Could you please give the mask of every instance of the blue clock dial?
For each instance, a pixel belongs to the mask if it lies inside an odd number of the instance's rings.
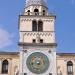
[[[26,63],[29,70],[34,73],[39,74],[46,72],[49,66],[49,61],[48,57],[44,54],[39,52],[34,52],[36,53],[32,53],[27,59]]]

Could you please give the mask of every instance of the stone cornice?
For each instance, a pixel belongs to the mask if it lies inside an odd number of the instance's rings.
[[[0,52],[0,55],[18,55],[20,53],[18,52]]]
[[[51,17],[56,18],[56,15],[55,14],[52,14],[48,15],[44,15],[46,16],[40,15],[36,16],[38,15],[19,15],[19,17],[30,17],[28,18],[33,17],[31,18],[36,17],[34,18],[38,17],[36,18],[43,17],[41,18]]]
[[[9,55],[18,55],[19,54],[18,50],[17,52],[0,52],[0,55],[4,55],[2,54]],[[65,56],[71,56],[69,55],[74,56],[75,56],[75,53],[56,53],[56,55]]]
[[[57,53],[57,55],[62,56],[71,56],[69,55],[74,56],[75,56],[75,53]]]
[[[40,47],[47,46],[57,46],[57,44],[55,43],[27,43],[19,42],[18,45],[23,46],[42,46]]]

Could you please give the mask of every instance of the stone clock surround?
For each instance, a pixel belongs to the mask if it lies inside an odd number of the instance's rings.
[[[22,57],[22,64],[21,62],[22,66],[21,64],[22,70],[23,75],[25,73],[28,75],[49,75],[49,73],[52,73],[52,75],[56,75],[57,74],[53,72],[56,72],[56,63],[55,65],[56,61],[56,55],[55,48],[48,47],[50,48],[45,47],[41,48],[43,47],[32,47],[28,46],[30,47],[26,46],[22,51],[21,53]],[[27,66],[26,63],[28,57],[33,53],[35,53],[36,52],[40,52],[44,54],[48,57],[50,63],[48,64],[50,64],[48,70],[45,72],[41,74],[36,74],[30,71]]]

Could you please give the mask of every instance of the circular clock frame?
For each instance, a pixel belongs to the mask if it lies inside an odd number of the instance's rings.
[[[32,54],[28,56],[26,63],[27,66],[30,71],[37,74],[41,74],[47,71],[49,67],[50,63],[48,57],[44,54],[40,52],[36,52],[32,53]]]

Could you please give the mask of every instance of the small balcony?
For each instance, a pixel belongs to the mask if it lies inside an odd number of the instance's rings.
[[[42,16],[55,16],[55,14],[53,13],[49,13],[37,12],[23,12],[22,14],[29,16],[39,16],[37,15]]]

